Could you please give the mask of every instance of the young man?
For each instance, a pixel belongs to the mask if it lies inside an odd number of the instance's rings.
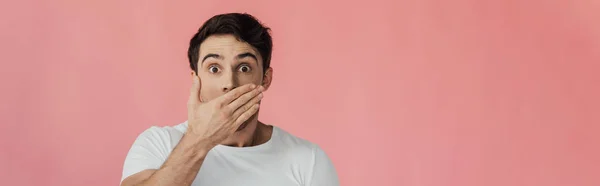
[[[173,186],[177,185],[212,186],[286,186],[290,185],[323,186],[334,186],[339,185],[337,174],[330,160],[323,150],[313,143],[296,137],[277,127],[264,124],[258,120],[258,112],[262,93],[268,89],[272,81],[273,70],[270,66],[272,43],[269,28],[265,27],[251,15],[232,13],[214,16],[203,25],[190,41],[188,55],[193,83],[188,103],[188,121],[175,126],[159,127],[151,127],[138,136],[125,159],[121,184],[125,186],[138,185],[150,185]]]

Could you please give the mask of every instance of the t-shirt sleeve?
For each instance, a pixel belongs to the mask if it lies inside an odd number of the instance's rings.
[[[168,156],[168,146],[170,138],[168,132],[158,127],[151,127],[140,134],[134,142],[129,151],[126,157],[124,162],[122,175],[121,182],[126,178],[132,175],[148,169],[159,169],[162,165]]]
[[[339,182],[337,173],[335,169],[331,160],[321,148],[315,145],[315,147],[313,151],[314,155],[314,159],[312,172],[312,176],[310,176],[308,183],[309,186],[339,186]]]

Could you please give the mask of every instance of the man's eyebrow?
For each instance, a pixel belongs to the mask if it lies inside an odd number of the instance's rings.
[[[249,57],[253,58],[255,61],[258,61],[257,57],[253,54],[249,52],[245,52],[247,53],[244,53],[237,55],[236,59],[240,59],[244,58]]]
[[[222,56],[221,56],[217,54],[210,53],[208,54],[203,58],[202,62],[204,62],[207,58],[211,58],[211,57],[213,58],[222,59]]]

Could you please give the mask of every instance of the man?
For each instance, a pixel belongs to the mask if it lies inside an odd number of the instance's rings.
[[[203,25],[190,41],[188,55],[193,83],[188,103],[188,121],[175,126],[159,127],[151,127],[138,136],[125,159],[121,185],[156,185],[169,186],[173,185],[224,186],[242,185],[247,186],[276,186],[299,185],[314,186],[318,185],[329,186],[339,185],[337,174],[330,160],[323,150],[313,143],[294,136],[278,127],[264,124],[258,120],[258,112],[262,93],[268,89],[272,81],[273,70],[270,66],[272,43],[269,29],[249,14],[232,13],[214,16]]]

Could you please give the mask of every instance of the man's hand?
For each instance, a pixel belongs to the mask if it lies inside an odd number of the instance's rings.
[[[203,140],[207,140],[212,145],[217,145],[235,132],[239,127],[243,123],[258,111],[259,105],[259,101],[263,98],[262,92],[265,88],[251,84],[247,84],[234,89],[221,96],[207,102],[202,102],[199,98],[200,86],[200,80],[198,76],[194,74],[194,80],[187,106],[188,108],[188,132],[198,136]]]

